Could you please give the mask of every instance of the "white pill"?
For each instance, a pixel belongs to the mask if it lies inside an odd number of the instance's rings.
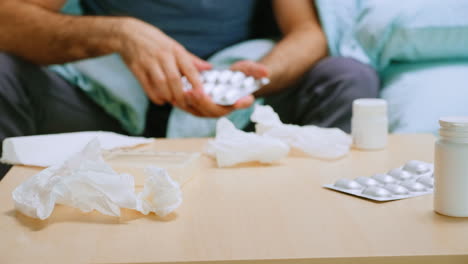
[[[185,84],[187,85],[183,85],[183,89],[184,91],[188,91],[192,90],[192,85],[190,84]]]
[[[239,98],[240,100],[239,91],[235,89],[231,89],[227,91],[216,103],[224,105],[233,105]]]
[[[203,87],[205,93],[209,95],[210,96],[212,96],[212,92],[215,86],[214,84],[210,83],[205,83]]]
[[[387,174],[397,179],[398,180],[403,181],[412,178],[413,176],[411,173],[400,168],[398,168],[390,170]]]
[[[229,83],[231,80],[232,75],[233,77],[233,72],[228,70],[223,70],[225,71],[221,71],[217,79],[218,81],[218,83],[225,84]]]
[[[220,72],[216,71],[212,70],[214,71],[204,71],[202,74],[205,82],[208,83],[216,83],[219,73]]]
[[[232,105],[232,104],[224,95],[223,97],[216,99],[218,100],[214,100],[213,99],[214,103],[221,105]]]
[[[356,181],[344,178],[342,178],[335,182],[335,186],[340,188],[352,190],[358,190],[363,189],[363,186],[361,185],[357,182]]]
[[[407,188],[409,191],[414,192],[421,192],[426,191],[426,187],[422,184],[418,182],[412,181],[406,181],[401,184],[401,185]]]
[[[430,175],[426,175],[418,178],[417,181],[418,182],[429,188],[434,188],[434,178]]]
[[[240,93],[240,91],[239,90],[235,88],[232,88],[230,89],[226,92],[225,97],[229,99],[229,100],[233,100],[236,101],[236,99],[239,99]]]
[[[214,89],[212,91],[212,98],[214,102],[220,101],[221,99],[224,95],[227,89],[227,86],[222,84],[217,84],[219,85],[215,85]]]
[[[382,197],[380,198],[388,197],[392,196],[391,192],[381,187],[373,186],[366,188],[363,192],[363,194],[374,197]]]
[[[408,161],[404,166],[403,169],[412,173],[419,174],[423,174],[431,171],[431,166],[428,164],[424,162],[415,160],[410,160],[412,161]]]
[[[192,85],[191,84],[185,76],[182,76],[181,78],[182,86],[184,91],[187,91],[192,89]]]
[[[251,77],[247,77],[243,82],[243,87],[245,88],[255,86],[255,80],[254,78],[250,76]]]
[[[373,186],[377,186],[380,184],[376,180],[368,177],[364,177],[362,176],[357,178],[356,177],[355,181],[362,185],[368,187]]]
[[[261,78],[259,81],[259,85],[264,86],[269,84],[270,83],[270,79],[266,78]]]
[[[234,73],[231,78],[231,83],[236,84],[241,84],[244,80],[246,77],[246,76],[243,72],[238,71],[234,72]]]
[[[409,193],[408,189],[400,185],[391,183],[384,186],[384,188],[388,190],[392,193],[398,195],[405,195],[409,194]]]
[[[204,75],[203,74],[199,74],[199,78],[200,82],[204,83],[205,81]]]
[[[373,178],[379,182],[383,184],[395,183],[397,181],[392,176],[385,174],[376,174],[371,177]]]

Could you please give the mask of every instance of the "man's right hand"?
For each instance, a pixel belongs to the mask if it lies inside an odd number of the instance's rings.
[[[211,68],[210,64],[204,61],[187,51],[184,47],[155,27],[142,21],[131,18],[124,18],[121,30],[122,35],[119,40],[121,44],[119,52],[129,67],[140,82],[151,101],[160,105],[169,103],[188,111],[188,101],[184,92],[181,80],[181,76],[186,76],[189,81],[192,85],[194,90],[202,90],[202,84],[199,77],[199,71],[207,70]]]
[[[184,47],[155,27],[142,21],[131,18],[124,18],[120,31],[122,35],[119,37],[120,45],[119,52],[129,67],[140,82],[151,101],[160,105],[169,103],[197,116],[206,117],[220,117],[228,114],[234,110],[249,107],[253,102],[253,97],[249,96],[240,100],[233,106],[220,106],[215,104],[203,91],[203,86],[200,80],[199,72],[211,68],[210,64],[187,51]],[[182,76],[186,76],[188,80],[192,85],[192,91],[184,92],[181,78]]]

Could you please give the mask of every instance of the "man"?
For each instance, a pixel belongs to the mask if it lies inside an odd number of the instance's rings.
[[[223,48],[250,38],[255,7],[262,1],[250,0],[237,1],[227,0],[148,0],[134,1],[112,0],[81,0],[86,16],[67,16],[59,13],[66,0],[0,0],[0,64],[0,141],[7,137],[38,134],[91,130],[106,130],[124,133],[118,123],[90,100],[84,93],[41,65],[61,63],[118,52],[139,81],[148,97],[153,103],[148,112],[148,120],[145,136],[164,136],[170,107],[175,106],[198,116],[209,117],[221,117],[237,109],[249,107],[253,102],[253,95],[242,98],[232,106],[220,106],[215,104],[204,94],[198,76],[199,72],[212,67],[204,59]],[[273,106],[284,122],[302,125],[310,124],[339,127],[349,132],[351,101],[357,98],[377,96],[378,78],[373,70],[351,59],[327,57],[327,45],[311,0],[273,0],[272,4],[276,20],[282,33],[282,38],[271,52],[258,62],[244,61],[232,65],[232,69],[240,70],[257,78],[269,77],[272,83],[258,91],[255,96],[265,97],[265,103]],[[181,76],[186,76],[194,89],[185,93],[182,88]],[[6,171],[6,165],[0,168],[0,175]]]

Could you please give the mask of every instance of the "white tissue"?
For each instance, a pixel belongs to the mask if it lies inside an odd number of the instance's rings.
[[[46,167],[62,163],[76,153],[80,151],[93,139],[98,137],[102,149],[110,150],[116,148],[129,147],[152,142],[153,139],[138,137],[131,137],[110,132],[96,131],[98,132],[82,132],[42,135],[7,138],[3,142],[3,152],[0,161],[4,163],[15,165],[17,164],[26,165],[39,166]]]
[[[137,203],[136,209],[146,215],[151,212],[153,212],[162,217],[170,213],[180,206],[182,202],[182,194],[178,183],[173,180],[169,175],[166,170],[152,166],[150,166],[145,170],[147,177],[145,181],[144,190],[140,193],[139,193],[136,201]]]
[[[53,191],[53,189],[60,179],[55,173],[61,168],[58,165],[47,169],[30,178],[15,189],[12,194],[16,209],[26,215],[34,218],[38,218],[43,220],[49,217],[53,210],[54,209],[57,197]]]
[[[251,121],[256,122],[256,132],[261,135],[268,136],[279,139],[292,147],[299,149],[308,154],[314,157],[330,159],[340,158],[349,152],[352,142],[351,137],[338,128],[322,128],[310,125],[308,126],[302,126],[283,124],[278,115],[270,106],[264,106],[256,105],[254,112],[251,117]]]
[[[115,216],[120,216],[120,208],[135,209],[145,214],[152,212],[163,215],[170,213],[180,205],[181,199],[180,187],[174,183],[165,170],[155,168],[149,169],[143,193],[135,195],[134,188],[134,177],[127,174],[117,174],[110,166],[106,164],[101,155],[101,149],[98,139],[94,139],[80,152],[74,155],[62,164],[50,167],[33,176],[17,187],[12,194],[16,209],[26,215],[44,220],[50,216],[56,204],[61,204],[77,208],[85,212],[96,210],[106,215]],[[140,197],[152,202],[149,207],[139,206],[142,202]],[[170,194],[172,199],[166,199]],[[172,203],[175,199],[179,203]]]
[[[13,197],[16,209],[31,217],[45,219],[49,217],[53,210],[56,203],[71,206],[80,209],[85,212],[96,210],[107,215],[120,216],[120,207],[135,207],[134,186],[134,181],[132,176],[123,174],[119,175],[116,173],[105,163],[100,155],[100,146],[97,139],[92,141],[80,152],[62,164],[48,168],[24,182],[13,191]]]
[[[289,146],[277,139],[266,136],[261,136],[254,133],[249,133],[239,130],[226,118],[222,118],[217,122],[216,136],[215,140],[209,142],[205,152],[210,155],[216,158],[219,167],[224,167],[246,162],[257,161],[264,163],[273,163],[287,156],[289,150]]]

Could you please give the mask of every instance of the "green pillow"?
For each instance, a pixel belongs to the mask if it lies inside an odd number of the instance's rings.
[[[356,38],[369,57],[372,64],[380,70],[384,69],[393,61],[400,62],[429,61],[443,59],[457,59],[468,58],[468,0],[408,0],[402,3],[392,0],[366,0],[355,29]]]

